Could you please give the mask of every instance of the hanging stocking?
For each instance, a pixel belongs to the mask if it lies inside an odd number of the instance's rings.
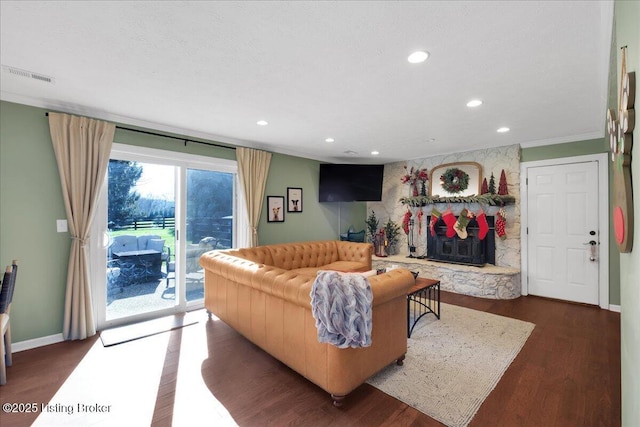
[[[412,215],[412,214],[408,208],[407,211],[404,215],[402,225],[403,223],[403,231],[408,235],[410,231],[409,226],[410,219]]]
[[[447,226],[446,236],[449,238],[453,238],[456,234],[456,230],[455,232],[454,226],[456,222],[456,218],[453,214],[450,208],[446,208],[448,209],[443,213],[442,218],[445,223]]]
[[[506,228],[506,212],[503,207],[497,212],[496,217],[496,222],[495,229],[498,236],[499,236],[501,240],[505,240],[507,236],[506,235],[505,226]]]
[[[421,235],[422,229],[422,223],[423,211],[421,207],[417,214],[418,226],[418,234]]]
[[[476,214],[476,220],[478,224],[479,229],[478,238],[482,241],[486,236],[489,230],[489,227],[487,222],[486,215],[482,208],[481,208],[479,212]]]
[[[468,236],[467,230],[467,226],[469,221],[468,216],[468,210],[465,208],[463,208],[454,226],[455,231],[460,239],[466,239]]]
[[[432,209],[431,216],[429,226],[431,236],[436,236],[435,226],[438,221],[442,215],[435,207]]]

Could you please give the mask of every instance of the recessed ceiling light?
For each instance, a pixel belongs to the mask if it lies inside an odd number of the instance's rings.
[[[377,156],[375,155],[379,155],[379,152],[377,151],[372,151],[371,154],[372,155]]]
[[[335,142],[334,138],[328,137],[330,138],[326,138],[325,141],[325,142],[330,143],[331,143]]]
[[[268,122],[265,120],[260,120],[256,122],[258,124],[256,125],[264,126],[268,125]]]
[[[423,51],[415,51],[409,55],[408,60],[411,63],[421,63],[425,61],[429,56],[429,52]]]
[[[508,132],[510,129],[507,127],[502,127],[498,129],[497,128],[497,132],[502,133]]]
[[[476,107],[482,105],[483,102],[481,100],[477,99],[472,99],[474,100],[470,100],[467,104],[466,103],[467,107]]]

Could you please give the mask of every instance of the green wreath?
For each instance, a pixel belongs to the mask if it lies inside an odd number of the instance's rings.
[[[463,191],[468,188],[469,176],[468,174],[460,169],[456,168],[449,168],[440,178],[442,185],[443,189],[449,193],[455,194]]]

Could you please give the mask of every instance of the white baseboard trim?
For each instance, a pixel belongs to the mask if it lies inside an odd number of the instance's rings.
[[[33,339],[14,343],[12,345],[12,353],[18,352],[35,348],[52,344],[58,343],[64,341],[63,335],[64,334],[61,333],[52,335]]]
[[[620,313],[621,311],[621,307],[620,305],[616,305],[610,304],[609,306],[609,310],[611,311]]]

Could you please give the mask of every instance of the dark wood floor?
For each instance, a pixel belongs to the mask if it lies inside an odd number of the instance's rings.
[[[486,300],[443,292],[442,301],[535,323],[536,327],[524,347],[473,419],[470,426],[620,426],[620,314],[591,307],[527,296],[511,301]],[[349,395],[343,409],[334,408],[327,394],[247,341],[220,321],[207,321],[204,311],[188,314],[199,316],[200,322],[196,325],[170,332],[165,348],[161,373],[149,394],[156,401],[148,422],[158,426],[181,425],[177,416],[178,387],[183,376],[193,375],[199,383],[191,385],[194,394],[201,393],[213,396],[226,410],[227,419],[241,426],[284,425],[325,426],[441,426],[438,422],[366,384]],[[94,352],[103,352],[110,357],[123,357],[123,351],[132,363],[146,357],[144,349],[146,339],[107,348],[102,347],[98,337],[80,342],[65,342],[14,354],[14,365],[8,369],[8,384],[0,388],[0,403],[48,403],[63,384],[70,379],[82,359]],[[14,414],[0,413],[2,426],[29,426],[39,414]],[[122,389],[136,382],[135,375],[114,370],[108,375],[119,376]],[[199,424],[216,425],[216,419],[209,413]],[[187,364],[189,354],[200,362]],[[198,356],[197,347],[202,347],[203,357]]]

